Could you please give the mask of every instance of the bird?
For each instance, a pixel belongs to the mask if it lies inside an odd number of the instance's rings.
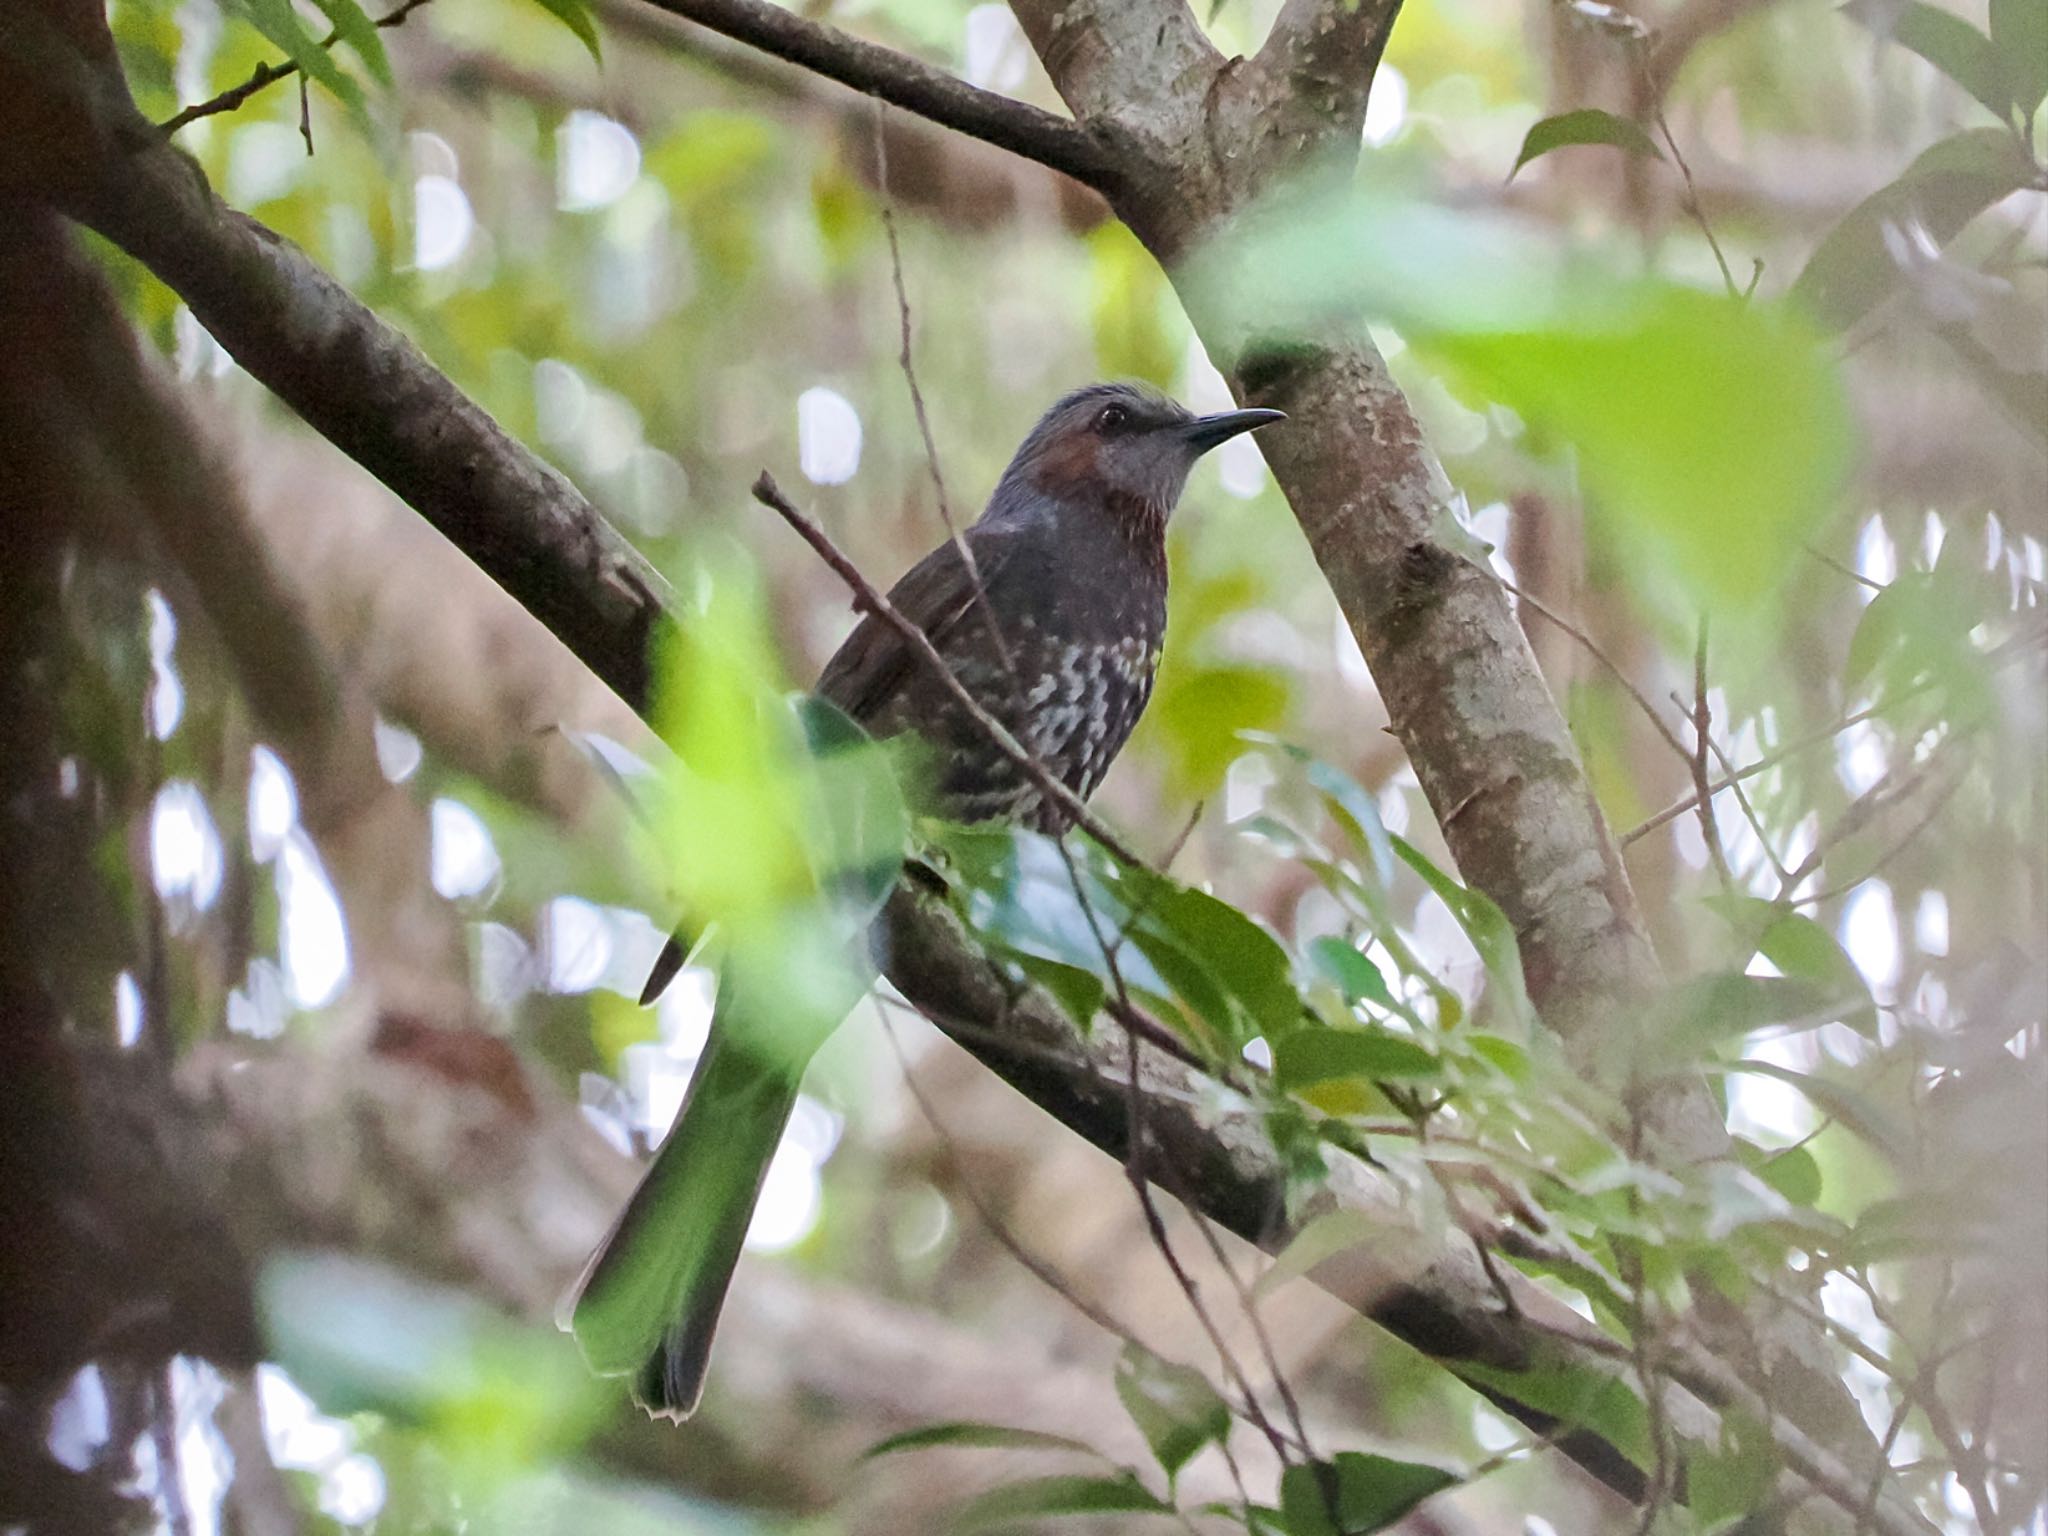
[[[1146,386],[1120,381],[1077,388],[1055,401],[1020,444],[977,521],[924,556],[887,594],[889,605],[921,630],[967,692],[1056,780],[1083,800],[1095,789],[1134,730],[1151,693],[1167,624],[1166,526],[1200,456],[1239,434],[1286,419],[1275,409],[1242,409],[1199,415]],[[632,1398],[653,1417],[681,1421],[696,1410],[705,1382],[714,1330],[770,1162],[795,1103],[804,1066],[825,1035],[767,1018],[760,987],[722,985],[709,1039],[677,1117],[628,1203],[565,1300],[561,1318],[598,1374],[629,1376]],[[1068,827],[1068,810],[1000,748],[894,626],[869,611],[826,664],[813,692],[879,740],[911,737],[924,768],[922,808],[955,822],[1010,824],[1055,835]],[[684,944],[672,938],[650,976],[641,1003],[652,1003],[684,963]]]

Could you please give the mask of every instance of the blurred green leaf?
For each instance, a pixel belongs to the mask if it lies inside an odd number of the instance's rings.
[[[600,39],[586,0],[533,0],[539,6],[562,22],[582,43],[594,61],[602,65]]]
[[[1398,1011],[1399,1006],[1378,967],[1353,944],[1335,936],[1323,936],[1314,941],[1310,948],[1311,958],[1318,970],[1336,984],[1350,1003],[1370,1002],[1387,1009]]]
[[[363,1260],[326,1253],[275,1257],[265,1264],[259,1283],[259,1300],[274,1358],[330,1412],[370,1410],[431,1429],[443,1453],[508,1472],[580,1444],[609,1409],[609,1393],[587,1373],[566,1336],[509,1322],[473,1297]]]
[[[379,83],[388,86],[392,83],[391,68],[378,28],[356,0],[314,0],[315,4],[328,19],[338,42],[346,44],[355,51],[371,74]]]
[[[309,80],[319,83],[356,112],[363,108],[362,92],[354,80],[344,73],[329,53],[306,28],[290,0],[234,0],[237,7],[270,42],[283,50]]]
[[[942,1447],[965,1447],[1016,1450],[1061,1450],[1100,1458],[1100,1452],[1090,1445],[1064,1436],[973,1421],[954,1421],[922,1427],[887,1437],[866,1449],[862,1459],[871,1459],[913,1450]]]
[[[1654,1455],[1645,1407],[1628,1380],[1587,1366],[1567,1366],[1548,1363],[1522,1371],[1509,1371],[1466,1360],[1459,1367],[1459,1375],[1478,1385],[1490,1386],[1511,1395],[1513,1400],[1549,1415],[1559,1422],[1554,1435],[1579,1427],[1600,1435],[1639,1467],[1648,1470]],[[1610,1287],[1596,1284],[1595,1296],[1613,1305],[1624,1299]]]
[[[1315,1215],[1292,1237],[1253,1285],[1254,1296],[1263,1296],[1290,1279],[1303,1276],[1340,1252],[1378,1240],[1384,1230],[1362,1212],[1334,1209]]]
[[[1090,262],[1090,313],[1098,365],[1105,376],[1143,379],[1162,388],[1170,387],[1179,369],[1181,354],[1178,338],[1168,335],[1164,316],[1170,311],[1168,281],[1155,259],[1121,221],[1106,220],[1085,238]]]
[[[1050,992],[1079,1030],[1086,1033],[1106,1002],[1107,990],[1105,983],[1090,970],[1037,956],[1012,951],[1010,956],[1027,977]]]
[[[1840,1021],[1869,1035],[1876,1029],[1876,1009],[1861,973],[1831,931],[1803,913],[1788,910],[1777,916],[1765,929],[1758,942],[1759,952],[1789,978],[1802,978],[1816,984],[1833,998],[1847,1004]]]
[[[167,117],[178,109],[176,70],[184,39],[175,16],[169,9],[150,6],[122,5],[110,8],[109,22],[124,74],[139,106],[152,118]]]
[[[1843,217],[1821,242],[1792,286],[1790,297],[1828,330],[1844,330],[1893,292],[1902,276],[1884,241],[1885,226],[1918,222],[1937,246],[1945,245],[1983,210],[2036,180],[2038,173],[2026,151],[2007,129],[1979,128],[1954,135],[1926,149],[1898,179],[1874,193]]]
[[[1803,1144],[1773,1151],[1738,1137],[1735,1147],[1744,1164],[1771,1188],[1795,1205],[1813,1207],[1819,1200],[1823,1187],[1823,1175],[1818,1161]]]
[[[1261,337],[1277,357],[1290,345],[1319,345],[1368,318],[1390,324],[1419,352],[1444,364],[1468,394],[1508,407],[1533,430],[1533,440],[1571,445],[1603,545],[1644,572],[1654,601],[1668,605],[1673,586],[1697,607],[1744,607],[1774,592],[1819,519],[1831,512],[1850,463],[1850,415],[1836,364],[1803,316],[1780,305],[1742,301],[1646,277],[1631,277],[1507,220],[1368,197],[1354,187],[1313,180],[1279,190],[1189,262],[1186,286],[1192,307]]]
[[[1903,1166],[1912,1162],[1912,1143],[1894,1115],[1859,1090],[1815,1073],[1804,1073],[1762,1060],[1744,1059],[1729,1064],[1725,1070],[1769,1077],[1795,1087],[1817,1107],[1885,1154],[1897,1165]]]
[[[1683,289],[1650,287],[1605,315],[1564,316],[1553,329],[1439,336],[1430,342],[1475,388],[1576,448],[1597,530],[1618,552],[1634,551],[1706,609],[1746,608],[1775,591],[1801,545],[1832,507],[1848,467],[1851,433],[1848,407],[1836,367],[1794,312]]]
[[[2004,73],[2005,88],[2024,119],[2030,120],[2048,94],[2048,4],[2041,0],[1989,0],[1989,19],[1991,38]]]
[[[1306,1026],[1293,1030],[1272,1042],[1275,1084],[1288,1092],[1323,1082],[1345,1079],[1405,1079],[1433,1077],[1442,1074],[1443,1066],[1427,1049],[1408,1039],[1381,1031]]]
[[[1647,1064],[1676,1067],[1716,1047],[1766,1028],[1814,1029],[1858,1011],[1856,994],[1845,994],[1839,984],[1792,976],[1766,978],[1732,971],[1689,977],[1672,987],[1644,1044]]]
[[[1115,1385],[1120,1400],[1149,1445],[1171,1485],[1184,1465],[1206,1446],[1227,1439],[1232,1423],[1231,1411],[1200,1370],[1164,1360],[1132,1342],[1125,1347],[1115,1366]]]
[[[1392,837],[1392,846],[1399,857],[1418,873],[1451,912],[1474,944],[1490,981],[1490,1002],[1518,1021],[1533,1017],[1520,962],[1518,941],[1504,913],[1489,898],[1451,878],[1404,838]]]
[[[1687,1457],[1685,1468],[1687,1507],[1702,1531],[1726,1530],[1726,1523],[1760,1510],[1771,1496],[1782,1465],[1770,1430],[1737,1410],[1724,1410],[1721,1416],[1721,1440],[1717,1449]]]
[[[1363,1536],[1386,1529],[1428,1497],[1459,1482],[1458,1476],[1441,1468],[1368,1453],[1341,1452],[1328,1461],[1290,1466],[1282,1475],[1281,1506],[1290,1536]]]
[[[1148,1491],[1133,1475],[1117,1477],[1051,1476],[1004,1485],[979,1496],[958,1510],[953,1521],[954,1529],[968,1532],[985,1530],[1022,1520],[1054,1516],[1117,1513],[1173,1514],[1173,1508]]]
[[[1960,17],[1919,0],[1849,0],[1840,13],[1881,39],[1888,39],[1918,55],[1961,86],[2003,122],[2008,119],[2012,104],[2005,69],[1992,40]]]
[[[1971,653],[1970,634],[1981,618],[1955,583],[1934,572],[1906,572],[1890,583],[1866,605],[1851,638],[1843,673],[1844,688],[1854,692],[1882,668],[1888,682],[1903,688],[1942,674]]]
[[[1529,129],[1510,173],[1510,180],[1524,165],[1559,148],[1583,145],[1610,145],[1628,153],[1662,160],[1663,156],[1652,139],[1639,124],[1598,108],[1586,108],[1542,119]]]
[[[1206,665],[1178,663],[1164,670],[1152,709],[1158,730],[1169,750],[1169,764],[1176,792],[1187,799],[1202,799],[1216,792],[1230,764],[1245,751],[1244,732],[1275,730],[1285,719],[1290,699],[1289,680],[1275,669],[1241,664]]]

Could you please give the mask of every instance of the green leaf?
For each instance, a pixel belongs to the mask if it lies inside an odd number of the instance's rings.
[[[1649,289],[1600,317],[1596,306],[1543,330],[1455,335],[1426,341],[1476,390],[1511,407],[1534,427],[1572,445],[1591,496],[1595,532],[1619,557],[1636,559],[1708,609],[1748,608],[1777,590],[1803,541],[1833,507],[1850,463],[1851,419],[1837,367],[1796,311],[1683,289]]]
[[[1716,1450],[1699,1452],[1686,1459],[1685,1470],[1688,1507],[1702,1531],[1725,1529],[1724,1523],[1744,1517],[1763,1507],[1772,1494],[1781,1466],[1774,1438],[1766,1427],[1739,1411],[1723,1409],[1720,1442]]]
[[[1293,984],[1290,960],[1279,942],[1254,919],[1209,893],[1160,881],[1141,897],[1141,928],[1159,927],[1196,958],[1243,1008],[1255,1033],[1271,1035],[1290,1027],[1302,1014],[1302,1004]]]
[[[2003,68],[2006,90],[2023,117],[2030,120],[2048,94],[2048,0],[1990,0],[1989,15],[1991,38]]]
[[[1857,1090],[1817,1074],[1803,1073],[1762,1060],[1744,1059],[1728,1064],[1728,1071],[1771,1077],[1799,1089],[1815,1106],[1887,1155],[1895,1165],[1906,1166],[1912,1161],[1912,1143],[1891,1113]]]
[[[1855,993],[1845,993],[1839,985],[1801,977],[1765,977],[1730,971],[1692,977],[1674,986],[1654,1016],[1644,1064],[1668,1068],[1695,1059],[1699,1054],[1762,1029],[1780,1027],[1812,1029],[1859,1012]],[[1859,977],[1856,990],[1868,1005]]]
[[[1370,1002],[1390,1010],[1397,1010],[1399,1006],[1378,967],[1353,944],[1335,936],[1323,936],[1314,941],[1309,950],[1314,965],[1339,988],[1349,1003]]]
[[[538,5],[561,21],[583,44],[595,62],[602,63],[599,36],[585,0],[534,0]]]
[[[1277,357],[1370,318],[1390,324],[1424,357],[1445,365],[1467,394],[1515,411],[1537,447],[1569,446],[1588,493],[1603,558],[1642,567],[1672,609],[1746,607],[1778,590],[1819,520],[1833,511],[1850,464],[1851,418],[1838,367],[1806,316],[1777,304],[1738,300],[1653,278],[1628,275],[1525,226],[1464,211],[1401,204],[1380,192],[1314,180],[1279,188],[1186,263],[1190,309],[1269,340]]]
[[[388,87],[392,82],[392,72],[378,28],[356,0],[313,0],[330,22],[338,41],[346,44],[354,50],[377,81]]]
[[[364,101],[357,83],[342,71],[326,49],[307,30],[290,0],[237,0],[242,11],[265,38],[284,51],[309,80],[319,83],[352,109],[360,112]]]
[[[1512,926],[1500,908],[1487,897],[1451,878],[1404,838],[1390,839],[1398,856],[1417,872],[1449,909],[1473,943],[1487,973],[1492,990],[1492,1001],[1520,1021],[1534,1016],[1521,968],[1518,943]]]
[[[1104,1005],[1107,993],[1104,982],[1090,971],[1056,961],[1012,951],[1011,958],[1030,979],[1050,992],[1079,1030],[1086,1033]]]
[[[1654,1457],[1647,1415],[1643,1402],[1624,1377],[1604,1374],[1594,1367],[1547,1363],[1521,1371],[1496,1368],[1474,1361],[1459,1362],[1455,1372],[1469,1383],[1499,1391],[1518,1403],[1557,1419],[1553,1437],[1581,1428],[1597,1434],[1636,1465],[1648,1471]],[[1610,1293],[1608,1300],[1620,1303],[1620,1293]]]
[[[1291,695],[1287,676],[1275,669],[1241,664],[1222,665],[1175,665],[1163,670],[1153,707],[1153,729],[1167,744],[1175,791],[1190,800],[1213,795],[1230,764],[1245,751],[1244,732],[1275,730],[1285,719]]]
[[[2009,119],[2011,100],[2005,68],[1991,39],[1951,12],[1917,0],[1850,0],[1840,13],[1880,39],[1888,39],[1918,55],[1962,87],[2003,122]]]
[[[1111,1513],[1173,1514],[1172,1506],[1158,1499],[1131,1475],[1117,1477],[1051,1476],[1004,1485],[977,1497],[956,1512],[953,1528],[963,1531],[981,1531],[1015,1521],[1041,1517]]]
[[[1854,691],[1881,671],[1885,681],[1903,689],[1936,678],[1963,676],[1976,655],[1969,636],[1981,617],[1958,575],[1946,567],[1937,571],[1911,571],[1893,580],[1866,605],[1851,639],[1843,674],[1844,688]]]
[[[1459,1476],[1441,1468],[1367,1453],[1341,1452],[1329,1461],[1291,1466],[1282,1474],[1281,1507],[1291,1536],[1364,1536],[1386,1529],[1430,1496],[1459,1482]]]
[[[2011,193],[2033,183],[2038,174],[2026,150],[2005,129],[1981,128],[1953,135],[1926,149],[1898,179],[1872,194],[1847,214],[1821,242],[1792,286],[1791,297],[1828,330],[1846,329],[1895,290],[1902,278],[1884,240],[1885,226],[1917,222],[1938,245],[1946,245],[1978,214]]]
[[[1383,1227],[1359,1211],[1329,1210],[1314,1217],[1293,1236],[1253,1285],[1254,1296],[1263,1296],[1290,1279],[1306,1275],[1324,1261],[1347,1249],[1362,1246],[1385,1236]]]
[[[1100,1452],[1085,1443],[1059,1435],[974,1421],[950,1421],[900,1433],[877,1442],[863,1453],[863,1459],[872,1459],[914,1450],[943,1447],[963,1447],[1014,1450],[1044,1450],[1071,1451],[1099,1458]]]
[[[1127,1345],[1115,1366],[1115,1387],[1126,1410],[1143,1435],[1171,1484],[1183,1467],[1206,1446],[1227,1439],[1232,1423],[1231,1411],[1200,1370],[1160,1359],[1134,1342]]]
[[[1639,124],[1598,108],[1586,108],[1542,119],[1529,129],[1509,176],[1509,181],[1526,164],[1558,148],[1582,145],[1610,145],[1628,153],[1662,160],[1663,156],[1652,139]]]
[[[1380,1031],[1309,1026],[1293,1030],[1273,1042],[1275,1085],[1291,1092],[1321,1082],[1346,1079],[1414,1079],[1441,1075],[1443,1065],[1427,1050],[1410,1040]]]
[[[1833,998],[1853,1001],[1839,1021],[1870,1035],[1876,1029],[1876,1009],[1863,976],[1832,933],[1808,915],[1787,910],[1764,930],[1758,945],[1760,953],[1788,977],[1811,981]]]
[[[1819,1201],[1823,1186],[1822,1172],[1818,1161],[1804,1144],[1772,1152],[1746,1139],[1737,1138],[1735,1148],[1743,1163],[1768,1186],[1793,1204],[1811,1208]]]

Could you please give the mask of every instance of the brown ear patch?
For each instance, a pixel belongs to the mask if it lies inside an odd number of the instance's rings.
[[[1103,444],[1093,432],[1075,431],[1061,435],[1036,456],[1029,477],[1034,487],[1047,495],[1056,497],[1101,488],[1100,452]]]

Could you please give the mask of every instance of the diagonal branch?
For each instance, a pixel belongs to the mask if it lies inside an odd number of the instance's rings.
[[[298,248],[220,202],[193,164],[151,133],[150,145],[131,154],[68,210],[134,256],[178,293],[204,327],[247,371],[415,509],[588,662],[629,705],[644,706],[648,696],[650,648],[662,624],[667,583],[561,474],[516,443],[491,416],[436,370],[413,343],[380,320]]]
[[[763,0],[647,0],[647,4],[950,128],[1048,166],[1108,195],[1121,185],[1129,157],[1110,126],[1076,123],[1033,105],[973,85],[909,55],[856,37]]]

